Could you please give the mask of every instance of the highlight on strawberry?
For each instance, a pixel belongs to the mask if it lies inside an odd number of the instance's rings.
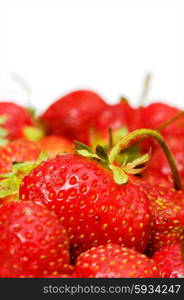
[[[117,104],[109,104],[101,95],[89,90],[79,90],[73,91],[55,101],[40,114],[12,101],[0,101],[0,278],[6,278],[119,278],[167,278],[184,277],[184,156],[183,152],[184,138],[184,113],[180,108],[171,106],[166,103],[156,102],[146,105],[143,100],[148,97],[149,78],[147,76],[139,107],[133,107],[130,101],[122,96]]]

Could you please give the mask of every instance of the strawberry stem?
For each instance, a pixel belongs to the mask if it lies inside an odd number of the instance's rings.
[[[158,131],[160,131],[164,129],[170,125],[174,122],[178,120],[179,119],[184,116],[184,111],[179,111],[175,116],[168,120],[160,124],[156,129]]]
[[[176,190],[178,190],[182,189],[182,186],[180,178],[173,155],[167,145],[164,139],[157,131],[149,129],[139,129],[132,132],[120,139],[112,149],[109,154],[109,162],[112,164],[115,160],[120,151],[128,147],[131,141],[135,142],[137,137],[149,137],[149,136],[155,139],[159,143],[163,150],[166,156],[170,166],[173,176],[174,186]]]
[[[143,88],[142,93],[140,97],[139,104],[139,106],[143,106],[145,102],[145,100],[146,100],[149,93],[151,80],[152,79],[152,75],[153,74],[150,73],[146,74],[146,75],[144,79],[143,86]]]

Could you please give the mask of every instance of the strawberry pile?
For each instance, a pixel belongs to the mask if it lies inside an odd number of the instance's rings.
[[[91,91],[79,90],[70,93],[50,105],[42,115],[33,115],[31,111],[12,102],[0,102],[0,277],[24,278],[36,277],[79,278],[154,278],[169,278],[184,277],[184,192],[182,188],[184,175],[184,113],[180,109],[158,102],[145,106],[134,107],[123,97],[118,104],[110,105],[99,95]]]

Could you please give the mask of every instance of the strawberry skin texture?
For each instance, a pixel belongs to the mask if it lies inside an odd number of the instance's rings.
[[[158,252],[153,256],[153,259],[159,267],[161,271],[161,274],[162,278],[184,278],[184,263],[182,258],[181,249],[181,245],[179,244],[174,244],[176,245],[172,245],[164,247]]]
[[[20,188],[20,196],[21,200],[31,200],[38,204],[46,206],[57,214],[60,219],[67,230],[69,236],[71,249],[74,258],[84,251],[94,246],[111,242],[126,245],[127,247],[134,248],[142,253],[147,245],[151,219],[149,206],[149,202],[143,190],[140,186],[130,182],[122,186],[116,185],[110,172],[94,161],[85,158],[78,155],[67,154],[62,155],[43,163],[36,168],[23,179]]]
[[[46,126],[47,130],[49,134],[60,135],[65,137],[73,141],[74,140],[80,141],[84,143],[88,143],[89,135],[89,129],[92,125],[92,123],[97,114],[101,112],[107,105],[101,97],[95,93],[91,91],[85,90],[77,90],[61,98],[50,106],[46,111],[40,118]]]
[[[4,174],[9,172],[11,170],[12,164],[12,158],[9,150],[6,149],[6,147],[0,147],[0,174]]]
[[[160,272],[155,262],[151,259],[147,257],[143,254],[141,254],[132,249],[130,249],[117,245],[110,244],[105,246],[102,245],[91,249],[80,255],[77,260],[74,268],[74,272],[76,277],[89,278],[148,278],[160,278]]]
[[[69,265],[69,245],[66,231],[59,221],[55,214],[47,209],[39,206],[31,202],[13,202],[11,203],[3,204],[0,208],[0,277],[35,277],[48,274],[57,275],[58,273],[67,272]]]
[[[12,140],[23,137],[24,136],[23,131],[24,127],[33,125],[33,121],[31,116],[28,111],[24,108],[14,103],[10,102],[1,102],[0,105],[0,115],[6,115],[7,117],[6,123],[2,126],[8,130],[8,139]]]
[[[61,136],[50,135],[43,138],[39,141],[39,145],[42,151],[46,151],[51,158],[55,157],[55,156],[64,152],[70,153],[74,153],[74,150],[73,143],[69,140]]]
[[[143,187],[147,194],[150,201],[152,212],[151,232],[150,241],[151,247],[150,252],[154,253],[160,249],[165,245],[168,245],[177,243],[184,239],[184,191],[177,191],[161,185],[155,185],[153,186],[149,184],[143,184]]]
[[[12,168],[13,163],[17,162],[36,161],[38,158],[41,151],[40,148],[36,142],[34,142],[21,138],[23,139],[18,139],[14,141],[13,141],[6,146],[4,147],[0,147],[0,174],[2,174],[10,172]]]

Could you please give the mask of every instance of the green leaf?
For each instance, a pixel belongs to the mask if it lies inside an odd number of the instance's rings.
[[[0,181],[0,198],[3,198],[9,195],[16,194],[18,192],[20,184],[20,180],[15,176],[13,176],[13,177],[5,179],[5,180]]]
[[[76,152],[80,155],[84,157],[93,158],[98,158],[96,159],[100,158],[96,155],[84,149],[85,150],[76,150]]]
[[[102,146],[98,145],[97,145],[96,149],[96,153],[99,158],[103,160],[108,161],[108,156],[106,152]]]
[[[1,180],[0,181],[0,198],[11,195],[17,193],[18,193],[21,182],[24,176],[26,176],[28,174],[35,168],[43,161],[45,161],[48,157],[47,153],[43,151],[44,152],[41,152],[39,157],[36,162],[28,162],[14,163],[12,167],[12,172],[0,175],[0,178],[4,178]]]
[[[142,156],[137,158],[131,162],[127,163],[124,167],[123,165],[123,169],[126,173],[131,174],[140,174],[146,167],[146,165],[150,159],[150,153],[150,152],[143,155]]]
[[[7,115],[5,114],[1,115],[0,116],[0,125],[4,125],[7,119]]]
[[[109,165],[109,167],[112,171],[113,173],[113,177],[115,182],[120,185],[124,184],[128,182],[128,176],[121,168],[114,165]]]
[[[91,149],[89,149],[91,148],[86,145],[80,142],[76,141],[74,141],[75,147],[76,145],[76,150],[85,150],[91,153],[93,153]]]

